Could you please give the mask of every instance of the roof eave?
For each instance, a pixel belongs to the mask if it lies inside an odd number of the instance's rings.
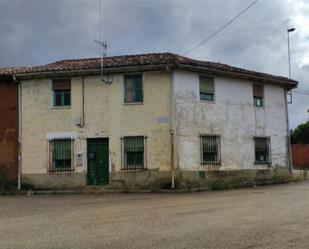
[[[285,81],[274,79],[264,77],[260,77],[248,74],[238,73],[220,70],[213,69],[209,69],[201,66],[195,66],[177,63],[176,67],[183,70],[195,71],[193,72],[208,73],[213,74],[219,76],[229,77],[242,79],[254,81],[263,83],[279,85],[283,86],[289,90],[297,87],[298,83],[298,82],[293,80],[289,81]]]
[[[23,80],[37,78],[46,78],[46,77],[50,78],[61,77],[91,75],[100,75],[101,71],[100,69],[80,69],[76,70],[71,70],[53,71],[31,72],[33,73],[16,73],[15,75],[19,80]],[[114,67],[104,68],[104,74],[119,73],[129,73],[145,71],[162,70],[166,70],[167,66],[166,64],[162,64],[158,65],[144,65],[138,66],[118,67]]]

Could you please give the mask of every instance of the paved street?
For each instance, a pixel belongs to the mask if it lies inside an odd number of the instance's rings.
[[[230,191],[177,194],[133,194],[87,195],[35,196],[30,197],[22,196],[16,196],[0,197],[0,249],[6,249],[21,248],[26,249],[37,248],[41,249],[48,248],[83,248],[174,248],[309,248],[309,182],[288,184]]]

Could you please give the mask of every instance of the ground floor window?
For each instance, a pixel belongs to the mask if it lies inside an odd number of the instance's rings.
[[[73,162],[72,158],[73,148],[73,140],[69,139],[60,139],[58,140],[54,140],[50,141],[50,171],[53,172],[73,171]]]
[[[204,164],[212,164],[216,165],[221,164],[221,149],[220,136],[216,135],[202,135],[200,136],[201,150],[201,163]]]
[[[128,136],[122,138],[123,156],[122,170],[143,170],[146,168],[145,157],[146,153],[145,152],[145,141],[146,137],[142,136]]]
[[[271,159],[270,154],[271,156],[270,149],[270,138],[264,137],[256,137],[254,138],[255,144],[255,164],[269,164],[271,163]]]

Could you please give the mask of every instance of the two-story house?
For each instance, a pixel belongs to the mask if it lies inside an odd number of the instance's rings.
[[[100,58],[65,60],[42,66],[25,68],[15,71],[14,78],[21,85],[19,94],[21,102],[20,118],[21,142],[21,168],[20,172],[23,183],[43,188],[74,187],[89,185],[104,185],[122,188],[141,188],[195,185],[202,178],[207,179],[207,174],[214,171],[227,172],[257,172],[264,169],[278,169],[287,170],[290,166],[290,156],[286,92],[297,86],[297,82],[287,78],[241,69],[223,64],[196,60],[169,53],[148,54],[108,57],[104,61],[104,74],[101,78]]]

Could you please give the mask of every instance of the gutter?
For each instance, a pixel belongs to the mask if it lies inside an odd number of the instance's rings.
[[[105,68],[105,73],[128,73],[144,71],[162,70],[166,70],[167,67],[173,68],[177,68],[181,70],[187,70],[196,72],[213,74],[218,76],[229,77],[254,81],[271,84],[280,85],[285,87],[289,90],[297,86],[298,82],[293,80],[287,81],[286,80],[274,79],[263,76],[256,76],[244,73],[240,73],[215,69],[208,69],[202,66],[196,66],[174,62],[169,64],[168,63],[164,63],[156,65],[125,66],[121,66],[115,67]],[[45,78],[51,77],[80,76],[84,75],[86,76],[93,75],[97,75],[101,74],[101,70],[98,68],[96,69],[85,69],[54,71],[30,72],[18,73],[14,75],[19,79]]]
[[[21,171],[22,163],[22,158],[21,154],[22,150],[22,93],[21,82],[17,80],[15,75],[13,73],[12,75],[14,83],[15,81],[18,85],[18,140],[19,144],[18,155],[18,164],[17,187],[19,191],[21,189],[21,185],[22,179],[21,181],[22,175],[22,169]]]
[[[41,72],[27,73],[28,72],[23,73],[19,73],[15,75],[20,80],[38,78],[43,78],[67,76],[79,76],[100,75],[101,72],[100,69],[81,69],[79,70],[69,70]],[[144,71],[161,70],[166,70],[166,64],[161,64],[157,65],[136,66],[122,67],[105,68],[104,71],[107,73],[127,73]]]
[[[183,70],[195,71],[196,72],[213,74],[219,76],[226,76],[234,78],[243,79],[271,84],[280,85],[290,89],[297,87],[298,83],[297,81],[292,81],[276,80],[274,79],[256,76],[252,76],[248,74],[225,71],[222,71],[214,69],[205,69],[205,67],[188,65],[177,63],[176,62],[176,67]]]

